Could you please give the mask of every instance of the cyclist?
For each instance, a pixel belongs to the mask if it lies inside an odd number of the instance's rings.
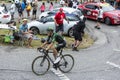
[[[53,28],[50,28],[50,26],[47,30],[47,35],[48,35],[47,39],[40,48],[37,49],[42,49],[43,48],[47,45],[46,49],[44,50],[48,51],[49,49],[53,50],[53,55],[55,58],[56,59],[54,63],[58,63],[59,62],[56,58],[58,57],[58,53],[60,49],[65,47],[66,46],[66,42],[65,41],[61,35],[57,33],[54,33],[54,32]],[[57,42],[57,43],[55,46],[54,44]]]

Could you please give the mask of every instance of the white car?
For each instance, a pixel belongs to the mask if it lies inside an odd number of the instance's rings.
[[[85,18],[81,11],[80,10],[67,7],[60,7],[63,9],[64,13],[74,14],[79,16],[82,21],[84,18]],[[41,13],[41,16],[40,14],[39,19],[43,18],[41,17],[47,17],[45,16],[56,14],[59,10],[61,8],[56,8],[54,9],[52,10],[54,11],[48,11]]]
[[[50,15],[52,16],[47,16],[40,19],[36,21],[31,21],[33,22],[28,23],[28,29],[32,30],[34,34],[39,34],[37,33],[42,34],[47,34],[47,31],[46,31],[48,27],[53,27],[55,30],[54,16],[56,15]],[[64,22],[64,34],[67,34],[68,36],[72,36],[73,32],[73,29],[72,28],[74,24],[75,24],[80,20],[79,17],[73,14],[66,14],[66,18],[67,17],[69,21],[69,25],[65,19]]]
[[[11,16],[10,12],[6,11],[5,11],[4,7],[0,7],[0,23],[7,23],[11,21]]]

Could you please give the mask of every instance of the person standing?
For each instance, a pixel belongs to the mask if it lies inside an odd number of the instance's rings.
[[[16,7],[14,3],[12,1],[12,4],[10,8],[10,11],[11,15],[13,21],[14,19],[15,7]]]
[[[23,0],[21,4],[22,10],[22,15],[24,18],[24,14],[23,13],[26,7],[26,5],[24,1],[25,0]]]
[[[77,9],[79,2],[76,0],[74,0],[73,3],[73,4],[72,8]]]
[[[102,6],[100,6],[98,10],[98,14],[97,21],[97,25],[95,27],[96,29],[100,29],[100,22],[102,21],[103,17],[103,13]]]
[[[38,6],[37,1],[34,1],[33,5],[32,18],[32,19],[36,19],[37,8]]]
[[[19,24],[20,22],[20,21],[23,17],[23,12],[22,7],[20,2],[17,6],[19,18],[18,19]]]
[[[52,11],[53,9],[53,2],[50,3],[49,11]]]
[[[73,30],[74,42],[72,45],[72,50],[75,51],[80,51],[77,49],[80,44],[82,41],[82,36],[84,33],[85,26],[85,22],[81,20],[78,22],[76,22],[78,23],[73,26]]]
[[[30,14],[31,8],[32,8],[30,3],[28,1],[27,7],[26,5],[27,17],[30,18]]]
[[[68,18],[67,20],[66,16],[65,13],[64,13],[62,8],[60,8],[58,13],[55,14],[54,22],[55,22],[56,27],[56,31],[54,32],[58,33],[56,32],[60,32],[61,36],[63,33],[64,29],[63,20],[66,19],[69,24]]]
[[[5,3],[4,2],[3,0],[1,7],[4,7],[5,11],[8,11]]]
[[[41,13],[45,11],[45,4],[44,1],[40,7],[40,9]]]
[[[70,0],[68,4],[69,5],[67,6],[72,8],[73,4],[73,2],[74,1]]]

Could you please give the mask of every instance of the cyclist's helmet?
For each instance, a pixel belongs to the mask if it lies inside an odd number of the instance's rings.
[[[55,30],[51,27],[48,27],[47,30],[48,32],[51,31],[53,32]]]

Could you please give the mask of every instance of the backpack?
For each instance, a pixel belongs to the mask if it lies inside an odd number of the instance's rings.
[[[26,11],[27,10],[31,10],[31,5],[27,5]]]

